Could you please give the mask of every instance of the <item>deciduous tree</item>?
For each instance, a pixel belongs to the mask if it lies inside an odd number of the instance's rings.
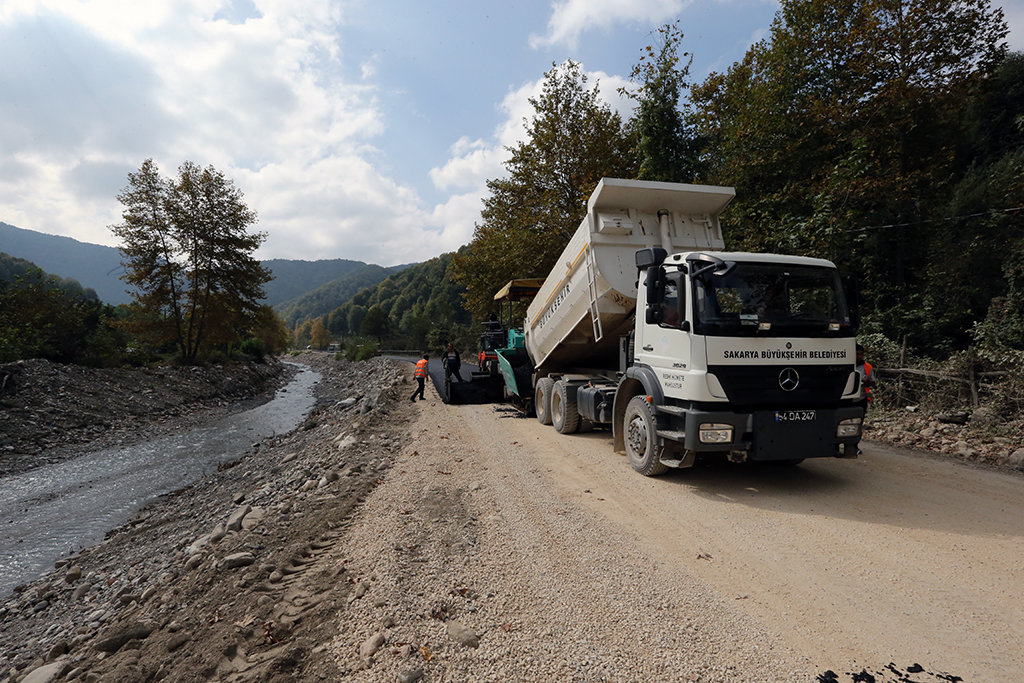
[[[330,333],[324,323],[323,318],[317,318],[313,323],[311,334],[311,344],[314,349],[323,350],[327,349],[330,343]]]
[[[756,45],[725,74],[713,74],[693,91],[694,108],[700,112],[701,132],[707,139],[708,182],[736,186],[737,198],[726,217],[727,238],[735,248],[824,256],[865,277],[869,304],[884,315],[886,333],[899,338],[908,333],[923,345],[932,347],[959,334],[962,339],[972,311],[945,296],[931,297],[946,276],[937,264],[946,250],[941,226],[957,175],[956,150],[962,147],[969,128],[966,107],[1005,56],[1006,25],[1001,10],[992,8],[989,0],[783,0],[769,37]]]
[[[688,53],[679,54],[679,47],[684,36],[676,24],[659,27],[654,44],[646,46],[640,60],[632,69],[631,78],[635,87],[619,89],[639,103],[635,113],[628,125],[634,130],[640,160],[637,179],[644,180],[691,183],[698,174],[700,143],[689,112],[688,101],[681,103],[681,97],[689,87],[688,76],[692,59]]]
[[[597,85],[591,88],[579,64],[570,60],[546,73],[541,96],[529,99],[536,113],[526,124],[527,139],[510,148],[511,157],[505,164],[508,176],[487,181],[490,194],[484,201],[481,223],[476,226],[469,248],[453,257],[453,278],[467,288],[467,307],[477,319],[483,319],[494,309],[493,294],[511,278],[544,277],[585,214],[587,198],[602,176],[633,178],[637,169],[632,144],[619,115],[600,99]]]
[[[272,276],[252,255],[266,237],[264,233],[249,233],[248,228],[257,221],[256,213],[245,205],[242,194],[226,176],[211,166],[204,169],[188,161],[182,164],[175,179],[162,178],[154,161],[148,158],[137,173],[129,174],[129,185],[117,197],[124,206],[121,223],[110,227],[122,241],[120,247],[126,272],[121,278],[134,289],[130,290],[142,313],[133,320],[134,331],[155,346],[172,342],[183,360],[192,361],[211,344],[228,344],[239,339],[241,332],[255,325],[265,284]]]
[[[391,331],[390,317],[384,309],[378,306],[372,306],[367,312],[360,325],[360,333],[365,336],[373,337],[380,343]]]

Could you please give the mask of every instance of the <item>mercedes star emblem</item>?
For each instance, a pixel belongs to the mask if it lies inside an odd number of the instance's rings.
[[[779,379],[779,384],[782,389],[787,392],[795,390],[799,384],[800,378],[798,373],[795,369],[787,367],[780,372]]]

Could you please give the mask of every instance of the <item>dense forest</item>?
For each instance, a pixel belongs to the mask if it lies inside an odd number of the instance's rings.
[[[296,331],[296,347],[310,344],[316,348],[325,348],[331,339],[351,341],[356,338],[374,341],[375,345],[389,344],[393,348],[412,350],[440,347],[449,341],[454,341],[472,352],[476,344],[471,317],[463,305],[465,288],[452,280],[448,273],[454,255],[446,254],[425,262],[407,267],[373,286],[362,289],[345,304],[318,318],[307,319]]]
[[[27,358],[45,358],[60,362],[74,362],[98,365],[123,362],[127,352],[127,336],[118,327],[119,312],[115,307],[102,304],[93,289],[84,289],[78,281],[46,273],[29,261],[0,252],[0,363]]]
[[[727,214],[729,240],[736,249],[819,255],[862,277],[868,316],[864,330],[881,334],[926,356],[940,358],[969,347],[989,313],[1003,319],[1007,295],[1011,298],[1010,319],[1022,312],[1013,285],[1024,245],[1024,211],[1024,55],[1006,53],[1003,14],[980,0],[930,2],[787,2],[782,5],[769,38],[751,48],[742,62],[696,86],[692,91],[695,131],[704,144],[705,181],[736,186],[738,198]]]
[[[339,302],[348,301],[360,291],[377,284],[387,277],[393,270],[374,265],[359,264],[357,268],[314,289],[307,291],[293,299],[275,308],[282,319],[288,326],[294,328],[298,323],[326,315],[336,308]]]

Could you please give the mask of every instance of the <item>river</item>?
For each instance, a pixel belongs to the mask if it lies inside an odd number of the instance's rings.
[[[60,558],[100,542],[108,531],[128,521],[136,512],[161,496],[194,482],[217,469],[219,464],[237,459],[263,438],[292,431],[299,425],[315,403],[313,388],[321,375],[301,365],[298,374],[267,403],[194,430],[127,447],[118,447],[92,453],[61,463],[44,466],[0,480],[0,598],[7,596],[16,585],[39,578]]]

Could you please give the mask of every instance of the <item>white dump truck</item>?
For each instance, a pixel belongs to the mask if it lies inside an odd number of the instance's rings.
[[[690,467],[701,454],[719,454],[730,459],[794,463],[810,457],[856,457],[864,414],[863,395],[855,365],[856,287],[830,261],[794,256],[725,252],[719,216],[735,195],[732,188],[604,178],[589,198],[587,215],[532,300],[521,332],[509,331],[509,346],[498,353],[507,396],[564,435],[602,425],[612,428],[615,450],[625,451],[632,467],[643,475],[658,475],[670,467]]]

